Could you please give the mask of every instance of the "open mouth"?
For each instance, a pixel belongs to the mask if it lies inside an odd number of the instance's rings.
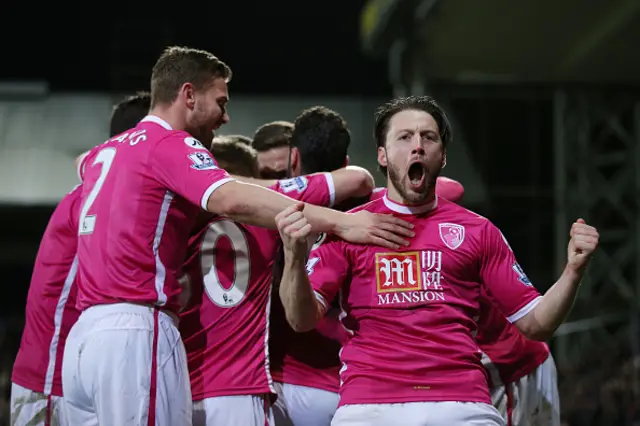
[[[424,184],[426,175],[426,171],[424,165],[419,162],[414,162],[409,166],[408,171],[408,175],[409,181],[412,187],[416,188],[420,188]]]

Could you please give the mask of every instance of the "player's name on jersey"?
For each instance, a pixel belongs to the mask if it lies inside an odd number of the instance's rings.
[[[425,250],[399,253],[376,253],[375,263],[377,294],[377,305],[409,304],[445,301],[445,290],[442,277],[442,252],[437,250]]]

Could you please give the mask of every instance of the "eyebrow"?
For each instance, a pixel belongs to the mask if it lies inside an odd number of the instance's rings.
[[[399,135],[403,133],[411,133],[413,134],[417,132],[416,129],[410,129],[404,128],[406,129],[401,129],[397,131],[396,130],[396,135]],[[439,136],[440,133],[436,130],[430,129],[423,129],[425,130],[420,130],[419,133],[432,133]]]

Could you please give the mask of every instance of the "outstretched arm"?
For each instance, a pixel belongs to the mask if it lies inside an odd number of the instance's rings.
[[[413,237],[413,225],[390,215],[378,215],[365,212],[350,214],[306,204],[304,214],[312,228],[313,232],[319,233],[323,232],[335,234],[346,240],[355,243],[381,245],[392,249],[396,249],[408,243],[405,238]],[[256,185],[234,181],[226,183],[215,190],[209,197],[207,204],[207,211],[227,216],[239,222],[274,229],[276,225],[275,219],[276,215],[290,206],[296,204],[295,200],[275,192]]]
[[[348,166],[329,173],[330,177],[329,179],[335,193],[335,198],[334,203],[339,204],[347,199],[355,197],[363,197],[369,195],[375,187],[374,177],[366,169],[356,166]],[[233,178],[244,183],[249,183],[264,187],[273,187],[278,184],[278,180],[270,179],[261,179],[232,175]],[[320,175],[325,173],[318,173],[310,176]]]

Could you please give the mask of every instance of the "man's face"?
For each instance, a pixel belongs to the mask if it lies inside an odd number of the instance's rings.
[[[258,152],[258,157],[257,155],[259,165],[260,175],[263,179],[282,179],[287,177],[287,170],[289,162],[289,146],[282,146],[280,147],[276,147],[262,152]]]
[[[419,110],[404,110],[394,115],[390,120],[385,146],[378,148],[378,160],[381,165],[387,167],[387,171],[389,195],[398,202],[403,202],[407,204],[419,204],[430,199],[434,193],[436,180],[442,168],[446,162],[446,154],[439,133],[438,125],[430,114]]]
[[[214,136],[214,132],[223,125],[229,122],[229,116],[226,110],[226,105],[228,101],[228,91],[227,84],[223,78],[215,78],[212,83],[203,89],[198,91],[194,90],[192,94],[190,113],[187,119],[189,131],[193,136],[206,146],[210,146]]]

